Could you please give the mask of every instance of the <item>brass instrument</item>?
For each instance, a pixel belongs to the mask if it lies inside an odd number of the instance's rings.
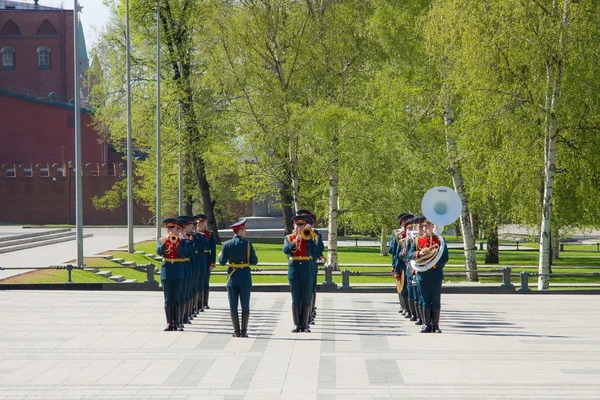
[[[314,238],[316,235],[312,229],[308,227],[306,227],[300,232],[301,238],[307,241]]]
[[[178,244],[180,240],[178,236],[176,235],[169,235],[167,239],[172,244]]]

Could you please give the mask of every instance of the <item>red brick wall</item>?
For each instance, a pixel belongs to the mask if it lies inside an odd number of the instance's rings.
[[[0,69],[0,90],[6,85],[29,89],[47,95],[52,92],[56,92],[59,97],[69,99],[73,97],[73,15],[71,10],[27,11],[0,11],[0,28],[9,19],[16,23],[21,32],[22,37],[0,37],[0,47],[9,46],[15,49],[15,69]],[[51,69],[38,69],[37,49],[41,46],[49,47],[51,51],[50,59]],[[37,27],[46,19],[52,23],[58,34],[58,36],[36,37]]]
[[[64,177],[58,176],[55,181],[48,177],[29,178],[31,177],[13,178],[0,177],[0,222],[6,223],[29,224],[67,224],[69,220],[69,186],[71,190],[71,212],[70,223],[75,225],[75,177],[71,176],[71,184],[68,175]],[[85,225],[127,225],[125,209],[112,211],[96,210],[92,203],[92,198],[96,196],[101,197],[115,182],[116,176],[84,176],[82,180],[83,202],[83,221]],[[134,207],[134,221],[136,225],[146,224],[152,216],[145,206]]]
[[[0,147],[0,165],[18,163],[26,164],[47,163],[60,163],[74,161],[74,111],[64,106],[39,102],[10,95],[0,95],[0,139],[3,143]],[[111,160],[107,144],[98,143],[99,138],[94,129],[90,127],[92,121],[90,115],[82,112],[81,116],[82,158],[85,162],[96,163],[113,162],[118,160]]]

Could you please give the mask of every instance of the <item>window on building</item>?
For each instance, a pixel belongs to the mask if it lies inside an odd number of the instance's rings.
[[[38,57],[38,67],[41,68],[50,68],[50,50],[49,48],[44,46],[45,47],[40,47],[37,49]]]
[[[5,68],[14,68],[15,64],[15,52],[13,48],[11,47],[5,47],[0,50],[2,57],[2,67]]]

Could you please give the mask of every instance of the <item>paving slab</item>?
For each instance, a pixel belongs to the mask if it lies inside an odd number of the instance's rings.
[[[303,399],[546,399],[600,399],[600,313],[597,308],[598,297],[591,295],[548,295],[544,296],[447,294],[443,296],[442,334],[420,334],[418,326],[397,314],[397,296],[390,294],[324,293],[317,296],[318,316],[311,333],[292,333],[291,299],[288,293],[252,293],[249,338],[232,338],[226,293],[211,293],[211,309],[201,314],[182,332],[164,332],[163,297],[161,292],[114,292],[2,291],[0,297],[0,399],[71,398],[100,399],[124,398],[141,399]]]

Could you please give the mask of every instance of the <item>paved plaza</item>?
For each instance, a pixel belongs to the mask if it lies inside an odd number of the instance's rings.
[[[290,333],[292,325],[290,295],[286,293],[252,293],[249,338],[232,338],[225,292],[211,293],[211,310],[206,311],[182,332],[163,332],[162,292],[102,292],[0,291],[0,399],[214,399],[227,400],[250,399],[341,399],[600,399],[600,314],[597,295],[443,295],[442,334],[420,334],[416,325],[399,316],[395,294],[319,294],[317,323],[311,333]]]

